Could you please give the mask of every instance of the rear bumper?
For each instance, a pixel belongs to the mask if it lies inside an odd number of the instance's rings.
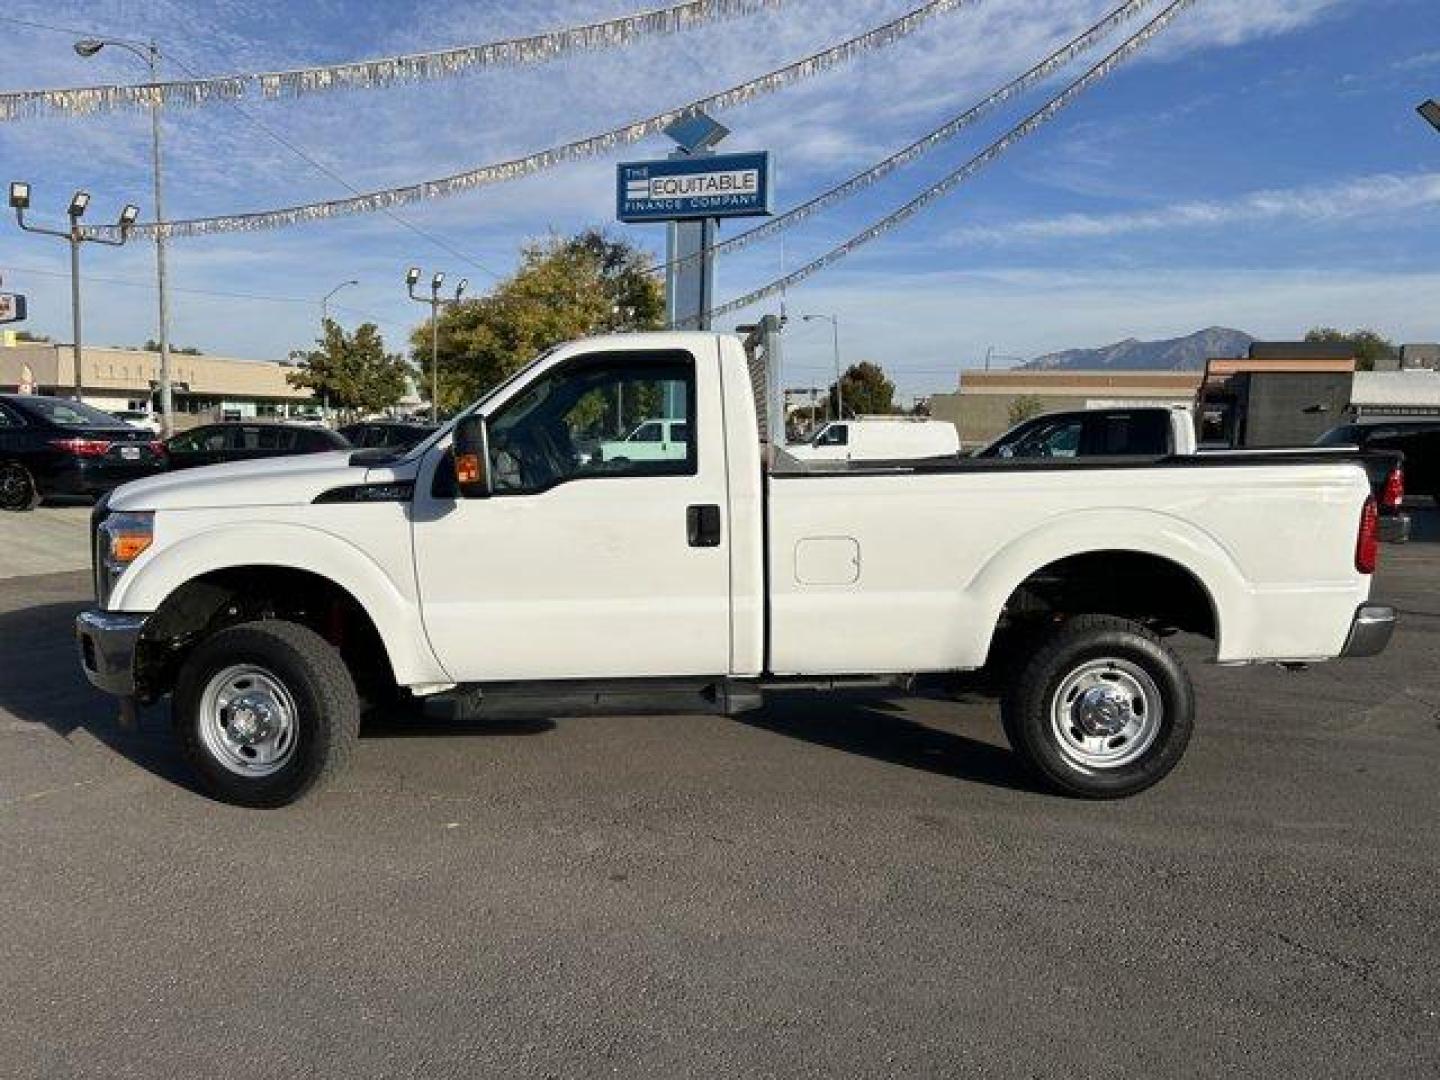
[[[1395,608],[1386,605],[1365,604],[1358,609],[1353,619],[1351,630],[1342,654],[1346,657],[1368,657],[1377,655],[1385,650],[1393,634],[1397,619]]]
[[[1409,514],[1402,511],[1391,513],[1382,513],[1379,518],[1379,537],[1381,541],[1391,543],[1405,543],[1409,540],[1411,529],[1411,519]]]
[[[82,668],[90,682],[97,688],[112,695],[127,696],[135,694],[135,652],[147,615],[90,610],[81,613],[76,620],[76,634]]]
[[[36,478],[43,495],[48,496],[96,498],[127,482],[150,477],[165,471],[165,462],[117,463],[79,459],[60,463]]]

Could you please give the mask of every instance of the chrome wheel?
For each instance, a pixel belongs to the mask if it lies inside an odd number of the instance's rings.
[[[1136,761],[1151,747],[1160,731],[1164,712],[1162,695],[1154,679],[1139,665],[1117,657],[1086,661],[1063,678],[1051,702],[1051,727],[1060,752],[1068,764],[1082,771],[1115,769]]]
[[[251,778],[269,776],[283,768],[294,755],[298,727],[296,707],[291,693],[279,679],[269,671],[254,665],[238,665],[225,668],[211,678],[202,691],[198,723],[202,742],[216,761],[232,773]]]

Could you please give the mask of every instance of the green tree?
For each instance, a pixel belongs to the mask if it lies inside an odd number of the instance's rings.
[[[375,323],[363,323],[350,335],[334,320],[325,319],[316,349],[293,352],[290,357],[301,365],[300,370],[287,374],[291,386],[309,389],[331,407],[370,412],[394,406],[404,397],[410,370],[402,356],[386,353],[383,340]]]
[[[1392,342],[1373,330],[1363,329],[1347,332],[1331,327],[1319,327],[1311,330],[1306,334],[1305,340],[1310,343],[1343,344],[1351,347],[1359,370],[1372,371],[1380,361],[1393,361],[1398,355],[1398,349]]]
[[[1008,424],[1012,427],[1041,414],[1046,410],[1040,398],[1033,395],[1021,395],[1011,400],[1008,409]]]
[[[487,295],[445,307],[440,316],[438,337],[439,403],[442,411],[453,411],[473,401],[554,344],[599,332],[658,329],[663,323],[664,299],[660,279],[649,270],[648,258],[641,251],[596,229],[569,237],[556,236],[522,247],[519,269]],[[412,357],[423,374],[422,385],[428,389],[431,360],[431,325],[428,319],[411,334]]]
[[[205,354],[197,347],[180,347],[172,345],[169,350],[174,355],[200,356]],[[148,338],[142,346],[142,351],[160,353],[160,344],[158,340]]]
[[[895,412],[894,401],[895,386],[887,377],[879,365],[866,361],[848,368],[841,377],[840,386],[843,391],[843,406],[848,415],[883,415]],[[836,404],[836,387],[833,383],[829,389],[830,407],[833,415]]]

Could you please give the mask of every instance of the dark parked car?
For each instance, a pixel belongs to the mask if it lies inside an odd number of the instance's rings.
[[[407,450],[430,436],[436,430],[435,426],[397,421],[363,421],[340,428],[339,432],[355,447],[364,449],[379,448],[397,450]]]
[[[974,455],[981,458],[1067,458],[1101,456],[1129,456],[1162,457],[1178,453],[1192,453],[1194,449],[1192,422],[1187,412],[1167,407],[1135,407],[1131,408],[1093,409],[1047,413],[1013,427]]]
[[[175,469],[273,457],[351,449],[351,445],[342,435],[324,428],[265,422],[228,422],[202,426],[173,436],[166,444],[170,465]]]
[[[107,413],[75,401],[36,395],[0,395],[0,509],[27,510],[43,499],[54,497],[97,498],[120,484],[161,472],[166,466],[164,449],[152,434],[129,425]]]
[[[1333,429],[1318,439],[1317,446],[1357,446],[1366,451],[1377,452],[1396,452],[1403,454],[1405,491],[1411,496],[1428,496],[1440,506],[1440,420],[1384,419],[1375,418],[1362,420]]]

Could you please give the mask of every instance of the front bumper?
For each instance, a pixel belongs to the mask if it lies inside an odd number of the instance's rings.
[[[76,631],[81,663],[87,677],[96,688],[113,695],[128,696],[135,694],[135,655],[138,641],[146,620],[146,615],[89,609],[76,617]]]
[[[1385,650],[1394,631],[1397,620],[1396,610],[1388,605],[1365,604],[1358,609],[1352,621],[1352,627],[1342,655],[1346,657],[1368,657],[1377,655]]]

